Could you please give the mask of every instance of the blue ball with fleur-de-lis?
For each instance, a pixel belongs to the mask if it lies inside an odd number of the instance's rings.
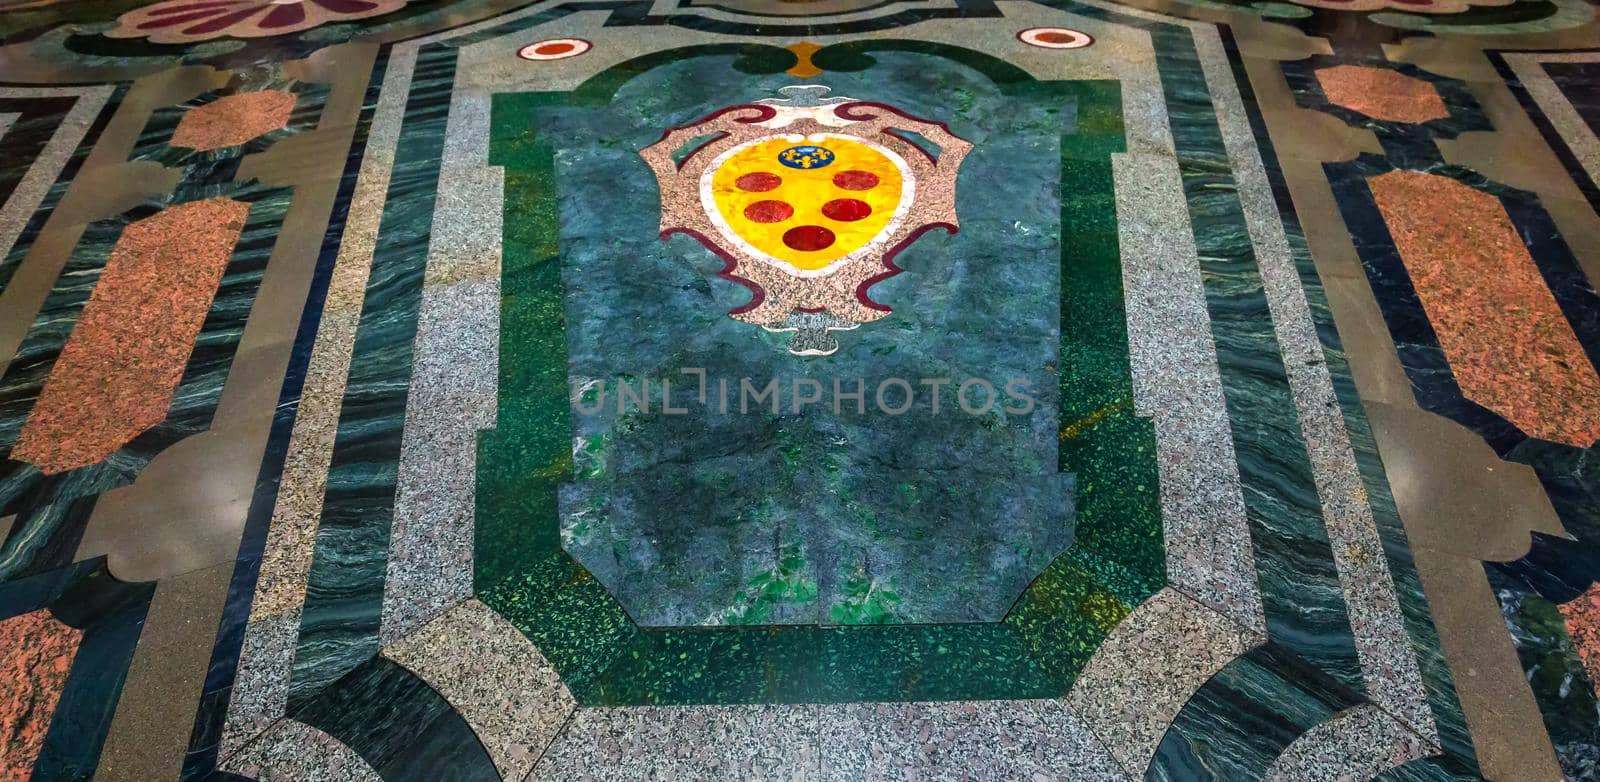
[[[827,148],[815,145],[797,145],[786,149],[778,154],[778,159],[781,164],[787,167],[797,169],[812,169],[824,167],[832,163],[836,155]]]

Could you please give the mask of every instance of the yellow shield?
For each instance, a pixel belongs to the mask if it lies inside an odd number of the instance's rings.
[[[816,273],[873,242],[888,230],[911,195],[904,161],[887,149],[844,135],[816,134],[801,141],[794,136],[767,137],[731,150],[707,173],[709,186],[701,190],[717,226],[758,254],[780,261],[801,272]]]

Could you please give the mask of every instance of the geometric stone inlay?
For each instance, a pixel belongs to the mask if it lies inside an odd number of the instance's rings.
[[[1532,437],[1585,448],[1600,438],[1600,379],[1499,199],[1450,178],[1421,172],[1394,171],[1369,179],[1371,190],[1464,396],[1502,415]]]
[[[277,90],[264,90],[224,96],[210,103],[188,110],[181,118],[169,142],[170,146],[206,151],[238,145],[271,131],[285,127],[289,120],[296,102],[295,94]]]
[[[97,463],[147,429],[163,421],[249,211],[250,204],[221,197],[174,206],[125,227],[78,322],[56,362],[10,456],[34,465],[49,475]]]
[[[0,780],[24,780],[29,779],[54,715],[72,663],[83,637],[82,632],[59,621],[45,608],[0,621]]]
[[[1329,101],[1334,104],[1376,119],[1396,122],[1419,123],[1449,117],[1449,111],[1434,86],[1428,82],[1389,69],[1351,65],[1340,65],[1316,70],[1315,75]]]

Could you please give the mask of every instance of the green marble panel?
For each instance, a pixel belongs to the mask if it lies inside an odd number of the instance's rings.
[[[834,94],[879,101],[886,85],[901,85],[889,102],[913,114],[943,121],[982,153],[988,143],[1014,172],[1033,172],[1048,184],[1045,214],[1033,203],[1012,208],[1049,229],[1030,238],[1007,222],[996,189],[1015,183],[983,181],[981,158],[957,189],[964,252],[994,254],[987,268],[999,268],[1009,250],[1048,257],[1041,270],[1016,263],[1029,285],[980,284],[954,276],[965,258],[932,236],[902,255],[906,273],[873,292],[897,308],[892,316],[851,333],[840,353],[860,368],[893,365],[902,344],[921,358],[934,353],[948,334],[917,330],[944,285],[1013,293],[1013,300],[973,302],[991,308],[1017,306],[1016,325],[1047,312],[1046,343],[1018,347],[1014,361],[1038,360],[1046,444],[1052,462],[1033,472],[1074,476],[1078,497],[1067,520],[1076,536],[1065,552],[1042,562],[1024,590],[989,622],[918,622],[879,591],[841,577],[827,609],[773,623],[783,608],[756,604],[741,616],[754,624],[710,627],[643,627],[607,587],[563,549],[561,512],[587,509],[572,486],[603,472],[615,433],[586,431],[568,403],[569,346],[586,349],[592,340],[572,338],[592,312],[574,309],[572,250],[595,236],[615,237],[613,214],[624,220],[636,198],[654,220],[658,194],[642,163],[630,174],[632,135],[690,121],[718,107],[773,95],[793,57],[773,47],[701,47],[628,62],[569,94],[536,93],[495,96],[491,163],[506,170],[499,420],[480,440],[476,574],[479,596],[527,634],[556,666],[581,704],[902,700],[1060,696],[1111,628],[1165,581],[1152,427],[1134,415],[1109,155],[1122,150],[1121,97],[1115,82],[1036,82],[1014,67],[961,48],[901,41],[836,45],[816,57]],[[679,306],[670,315],[724,341],[742,339],[743,360],[725,365],[738,373],[787,378],[782,335],[766,336],[723,315],[745,294],[713,277],[721,262],[692,242],[661,243],[648,228],[636,240],[608,238],[610,251],[638,261],[643,294],[657,284],[659,300]],[[784,545],[760,591],[776,601],[817,599],[798,541]],[[627,194],[612,211],[595,215],[566,180],[587,171]],[[824,504],[820,525],[866,523],[820,479],[793,501]],[[818,441],[771,435],[771,469],[778,472]],[[655,67],[687,69],[697,78],[674,78],[690,97],[663,95],[658,82],[628,80]],[[698,365],[680,351],[667,344],[652,371]],[[769,433],[793,428],[792,416],[751,417]],[[916,500],[919,486],[897,486],[879,499]],[[622,147],[621,154],[585,153],[584,144]],[[945,328],[982,329],[983,317]]]

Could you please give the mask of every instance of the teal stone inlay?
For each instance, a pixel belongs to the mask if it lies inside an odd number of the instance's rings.
[[[957,117],[962,132],[987,139],[965,157],[961,233],[926,235],[898,257],[910,273],[874,288],[895,311],[872,327],[839,334],[843,347],[825,358],[794,355],[749,326],[718,315],[738,305],[742,290],[715,278],[722,261],[688,238],[656,239],[661,216],[653,180],[641,177],[637,150],[654,142],[668,117],[638,119],[638,106],[654,95],[699,110],[730,99],[719,59],[697,58],[664,65],[627,83],[607,107],[544,109],[536,115],[540,132],[573,142],[556,156],[570,377],[593,397],[573,407],[575,478],[561,488],[562,547],[608,589],[640,626],[997,622],[1074,537],[1074,473],[1058,459],[1057,363],[1059,338],[1060,138],[1078,139],[1076,95],[1066,94],[1064,107],[1004,95],[981,72],[918,54],[890,52],[881,67],[922,71],[923,79],[875,83],[875,71],[830,76],[831,99],[862,96],[936,113],[945,94],[971,96]],[[752,82],[731,97],[746,101],[789,81],[777,75]],[[1006,184],[1038,195],[1021,201],[982,197]],[[752,404],[747,387],[771,383],[775,402]],[[706,404],[684,366],[706,377]],[[840,396],[861,387],[861,405]],[[602,213],[604,230],[588,227]]]
[[[1165,582],[1151,424],[1133,415],[1109,156],[1123,149],[1119,85],[1109,82],[1036,82],[1019,70],[973,52],[928,44],[880,41],[824,49],[833,93],[866,100],[884,97],[874,83],[907,85],[889,98],[910,113],[947,120],[955,132],[1004,157],[1006,133],[1048,144],[1054,165],[1023,166],[1055,213],[1021,215],[1051,227],[1005,253],[1006,213],[973,204],[1019,176],[1015,166],[972,166],[957,195],[963,235],[976,238],[959,258],[938,241],[914,245],[901,256],[908,273],[874,290],[896,307],[880,337],[854,340],[828,361],[866,348],[862,361],[892,362],[917,351],[918,296],[955,295],[953,273],[1024,276],[1036,286],[1040,273],[1021,261],[1007,269],[1016,254],[1044,256],[1061,285],[1021,309],[1049,315],[1047,342],[1026,343],[1008,358],[1017,366],[1033,364],[1047,428],[1032,435],[1055,453],[1041,471],[1076,474],[1084,499],[1063,523],[1075,525],[1078,542],[1044,566],[996,622],[881,624],[922,596],[849,569],[834,573],[833,599],[802,624],[770,623],[799,604],[822,602],[822,577],[809,575],[804,536],[769,544],[778,556],[740,585],[720,619],[736,627],[642,627],[595,576],[568,555],[562,540],[584,535],[591,500],[572,486],[605,477],[621,434],[583,431],[566,398],[569,350],[590,350],[589,312],[575,306],[608,306],[583,290],[629,272],[675,308],[656,310],[712,335],[697,342],[692,332],[645,369],[697,366],[742,291],[706,281],[720,264],[692,242],[662,244],[651,232],[594,231],[581,189],[563,180],[583,173],[640,192],[614,202],[644,201],[653,220],[657,194],[642,164],[622,155],[585,155],[584,143],[627,150],[632,138],[618,139],[611,105],[628,101],[641,138],[728,104],[772,96],[793,57],[768,46],[676,51],[625,64],[571,93],[496,96],[490,164],[506,168],[506,227],[502,290],[501,393],[497,428],[480,439],[477,566],[478,596],[521,628],[557,668],[581,704],[897,700],[1061,696],[1111,627]],[[774,338],[739,341],[734,375],[788,377],[777,362],[799,362]],[[795,416],[750,417],[764,427],[775,473],[810,447],[779,436]],[[661,82],[629,80],[656,67],[692,70],[697,77],[671,80],[697,95],[668,102]],[[608,242],[607,252],[633,261],[628,269],[578,266],[586,242]],[[993,312],[969,308],[940,326],[957,334],[981,333]],[[912,503],[930,490],[897,483],[883,491],[884,501]],[[969,93],[983,87],[1013,112],[999,117]],[[1071,265],[1059,257],[1065,230],[1073,231]],[[801,501],[830,503],[825,483]],[[579,269],[614,275],[597,283],[573,272]],[[732,69],[747,74],[735,92],[727,87]],[[651,333],[631,335],[653,349]],[[869,525],[861,515],[836,521]]]

